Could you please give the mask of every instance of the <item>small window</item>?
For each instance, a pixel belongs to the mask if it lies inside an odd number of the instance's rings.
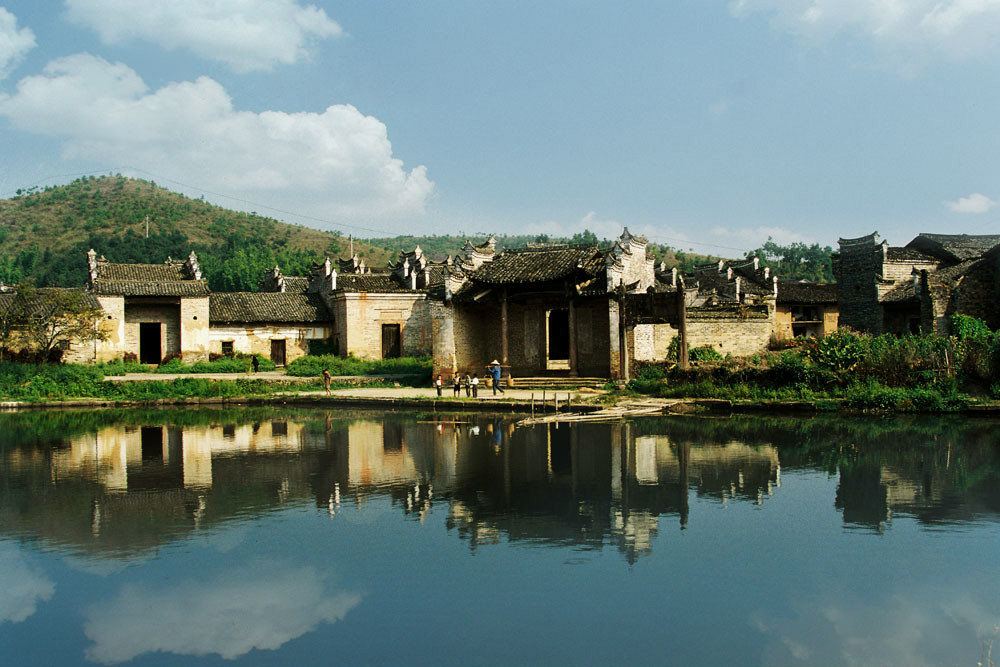
[[[59,350],[66,351],[70,349],[70,340],[59,340],[56,345]]]
[[[221,351],[222,355],[227,356],[233,356],[234,352],[234,341],[221,341]]]

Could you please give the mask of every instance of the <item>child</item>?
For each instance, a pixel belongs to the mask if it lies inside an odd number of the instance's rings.
[[[441,375],[439,374],[436,379],[434,385],[435,383],[436,392],[438,397],[442,397],[443,380]]]

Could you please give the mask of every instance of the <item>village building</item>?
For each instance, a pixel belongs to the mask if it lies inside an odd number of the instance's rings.
[[[326,342],[334,332],[330,314],[324,302],[318,295],[302,291],[264,292],[212,293],[209,298],[210,316],[209,339],[212,353],[224,356],[239,354],[252,354],[268,358],[280,367],[310,353],[310,344],[314,341]]]
[[[157,363],[171,354],[193,361],[213,355],[256,354],[272,359],[279,367],[315,350],[372,359],[432,355],[435,375],[483,373],[492,359],[500,362],[506,378],[629,378],[634,361],[663,361],[676,356],[677,340],[683,328],[688,348],[709,347],[721,355],[744,356],[764,351],[773,338],[824,335],[835,323],[836,307],[830,285],[782,282],[756,259],[702,265],[686,276],[656,266],[646,251],[647,241],[625,230],[612,246],[535,244],[522,248],[498,250],[493,236],[477,246],[468,241],[460,255],[434,261],[417,246],[383,268],[372,269],[359,256],[315,264],[308,276],[285,276],[276,266],[261,279],[258,292],[210,293],[193,252],[185,262],[169,260],[163,264],[114,264],[89,252],[90,291],[105,312],[108,340],[94,344],[97,361],[132,355],[144,363]]]
[[[954,313],[978,317],[994,328],[1000,327],[1000,307],[997,300],[1000,253],[1000,235],[949,235],[922,233],[904,247],[892,247],[875,233],[863,237],[839,240],[840,252],[834,255],[834,272],[836,277],[841,326],[875,334],[950,333],[949,317]]]
[[[775,302],[774,325],[775,339],[785,339],[799,337],[817,338],[822,337],[838,328],[839,312],[837,297],[837,288],[835,283],[818,283],[803,281],[778,281],[777,286],[777,294]]]
[[[142,363],[159,364],[166,356],[183,354],[186,360],[193,361],[208,358],[211,349],[209,331],[209,290],[194,252],[184,261],[168,260],[162,264],[130,264],[109,262],[92,250],[87,254],[88,268],[88,291],[96,298],[106,315],[106,320],[102,323],[108,333],[107,340],[96,342],[94,361],[109,361],[131,354]]]
[[[476,372],[482,375],[488,363],[496,359],[510,377],[558,376],[617,377],[628,376],[629,352],[623,308],[625,294],[645,292],[655,285],[654,261],[646,255],[646,240],[629,233],[627,229],[609,250],[600,249],[597,245],[549,245],[497,251],[493,237],[477,247],[467,243],[462,257],[446,265],[444,280],[431,304],[434,373],[446,374]]]

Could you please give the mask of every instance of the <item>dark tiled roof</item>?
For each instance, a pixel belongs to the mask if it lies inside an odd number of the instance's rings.
[[[794,281],[779,281],[778,286],[777,303],[794,304],[837,304],[837,289],[835,283],[818,283]]]
[[[297,293],[262,293],[239,292],[235,293],[215,293],[210,296],[210,322],[214,324],[289,323],[308,323],[325,322],[331,319],[330,313],[319,296],[315,294]]]
[[[879,300],[882,303],[899,303],[919,300],[912,280],[907,280],[899,284],[891,290],[883,295]]]
[[[959,261],[980,257],[996,246],[1000,244],[1000,235],[951,235],[922,233],[911,241],[907,246],[948,260]]]
[[[186,265],[182,262],[168,262],[161,264],[129,264],[98,261],[96,267],[97,278],[92,282],[91,289],[95,294],[129,296],[206,296],[209,292],[207,284],[204,280],[195,280],[189,275]]]
[[[207,283],[203,280],[196,281],[192,280],[155,282],[151,281],[104,281],[98,280],[91,284],[91,290],[94,294],[105,295],[130,296],[164,296],[187,297],[202,297],[210,295]]]
[[[939,258],[932,256],[913,248],[905,247],[887,247],[887,258],[891,261],[931,262],[935,262],[940,261]]]
[[[295,276],[284,276],[286,294],[296,292],[303,293],[308,290],[310,282],[307,277]]]
[[[52,305],[54,300],[60,297],[71,299],[79,298],[81,305],[99,311],[103,310],[100,303],[94,295],[82,289],[76,288],[34,288],[32,296],[25,302],[17,292],[6,292],[0,293],[0,312],[7,313],[14,307],[20,309],[19,300],[26,307],[29,314],[37,314],[43,312]]]
[[[346,274],[337,276],[337,291],[374,293],[393,292],[413,292],[422,290],[411,290],[408,286],[404,286],[392,273],[368,273],[364,274]]]
[[[584,246],[552,246],[544,248],[530,248],[502,251],[491,262],[487,262],[469,275],[476,282],[492,284],[514,284],[557,280],[573,274],[581,269],[593,275],[600,264],[600,253],[596,245]]]
[[[977,258],[968,260],[928,273],[929,281],[933,284],[947,284],[952,286],[957,285],[959,281],[972,271],[982,267],[986,262]]]

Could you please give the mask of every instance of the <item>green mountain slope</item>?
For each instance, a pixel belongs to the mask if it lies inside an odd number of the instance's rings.
[[[170,256],[184,259],[193,249],[198,255],[213,290],[254,289],[263,272],[278,263],[287,275],[303,274],[314,260],[348,255],[348,241],[339,234],[286,223],[271,218],[236,212],[167,190],[151,182],[117,176],[82,178],[65,185],[27,191],[0,202],[0,282],[11,284],[29,280],[40,286],[54,285],[75,286],[86,282],[85,252],[91,247],[112,261],[158,263]],[[355,240],[354,249],[372,265],[384,264],[390,253]],[[149,219],[149,236],[145,236],[147,215]]]

